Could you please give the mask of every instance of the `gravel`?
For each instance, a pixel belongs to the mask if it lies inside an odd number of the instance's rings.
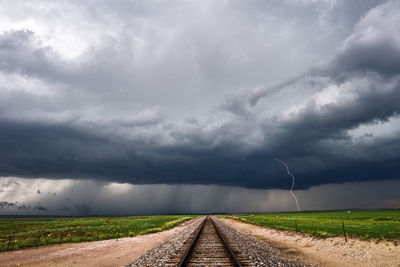
[[[295,259],[290,259],[281,254],[280,252],[269,245],[264,241],[251,235],[239,232],[216,218],[214,216],[213,218],[216,224],[233,250],[241,261],[245,262],[245,266],[287,266],[291,267],[306,266],[314,266]],[[156,246],[126,266],[175,266],[185,251],[196,230],[204,218],[202,217],[188,225],[180,232],[170,239]]]
[[[229,244],[232,249],[238,257],[243,259],[247,262],[250,262],[250,266],[288,266],[292,267],[305,266],[315,266],[295,259],[290,259],[281,254],[278,250],[273,248],[269,244],[262,240],[258,238],[248,234],[242,233],[236,230],[214,217],[213,218],[218,228],[221,232]]]
[[[204,218],[204,217],[197,219],[183,228],[181,232],[180,232],[170,239],[154,247],[128,265],[126,266],[175,266],[176,263],[183,254],[188,244],[186,243],[191,239],[194,232],[200,224]]]

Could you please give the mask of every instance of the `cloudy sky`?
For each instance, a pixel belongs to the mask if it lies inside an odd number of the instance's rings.
[[[26,1],[0,0],[0,214],[139,214],[185,212],[236,212],[297,210],[289,191],[292,180],[276,158],[285,161],[296,178],[295,190],[302,209],[375,208],[400,208],[400,135],[400,1],[357,0],[213,1],[74,1],[34,0]]]

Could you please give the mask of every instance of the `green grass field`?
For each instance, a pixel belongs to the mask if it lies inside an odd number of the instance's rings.
[[[197,217],[193,216],[167,215],[169,216],[143,216],[121,217],[99,217],[77,218],[56,218],[52,217],[40,218],[24,218],[0,219],[0,251],[9,250],[53,244],[57,244],[71,242],[93,241],[107,239],[111,239],[144,234],[166,230],[172,228],[189,219]]]
[[[370,210],[366,211],[353,211],[349,213],[345,211],[323,212],[310,212],[288,213],[276,213],[254,214],[242,215],[222,216],[233,218],[241,221],[258,225],[287,230],[292,230],[296,231],[296,226],[298,232],[308,233],[312,235],[325,238],[327,237],[343,235],[342,222],[344,223],[345,231],[348,236],[357,237],[365,239],[373,238],[380,239],[400,239],[400,210]]]

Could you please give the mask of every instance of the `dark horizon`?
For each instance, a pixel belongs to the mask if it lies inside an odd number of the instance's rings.
[[[177,215],[197,215],[201,216],[210,215],[231,215],[254,214],[271,214],[278,213],[276,214],[283,213],[308,213],[319,212],[317,213],[324,212],[334,212],[357,211],[396,211],[400,210],[400,208],[375,208],[371,209],[353,208],[347,208],[347,209],[319,210],[303,210],[299,212],[297,211],[268,212],[257,212],[235,213],[220,212],[206,213],[171,213],[149,214],[136,214],[114,215],[116,216],[110,215],[98,215],[94,214],[90,215],[43,215],[37,214],[39,215],[25,215],[21,214],[15,215],[0,215],[0,219],[5,218],[5,219],[10,218],[70,218],[79,218],[102,217],[128,217],[135,216],[133,217],[140,216],[154,216]]]

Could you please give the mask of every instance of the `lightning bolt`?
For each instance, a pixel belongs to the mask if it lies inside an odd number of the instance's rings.
[[[292,178],[292,185],[290,191],[291,196],[294,198],[297,206],[297,211],[300,211],[300,208],[297,197],[295,195],[293,192],[293,190],[295,182],[295,178],[293,174],[291,173],[289,168],[287,164],[281,160],[277,158],[276,157],[276,161],[280,162],[286,169],[289,176],[290,175]]]

